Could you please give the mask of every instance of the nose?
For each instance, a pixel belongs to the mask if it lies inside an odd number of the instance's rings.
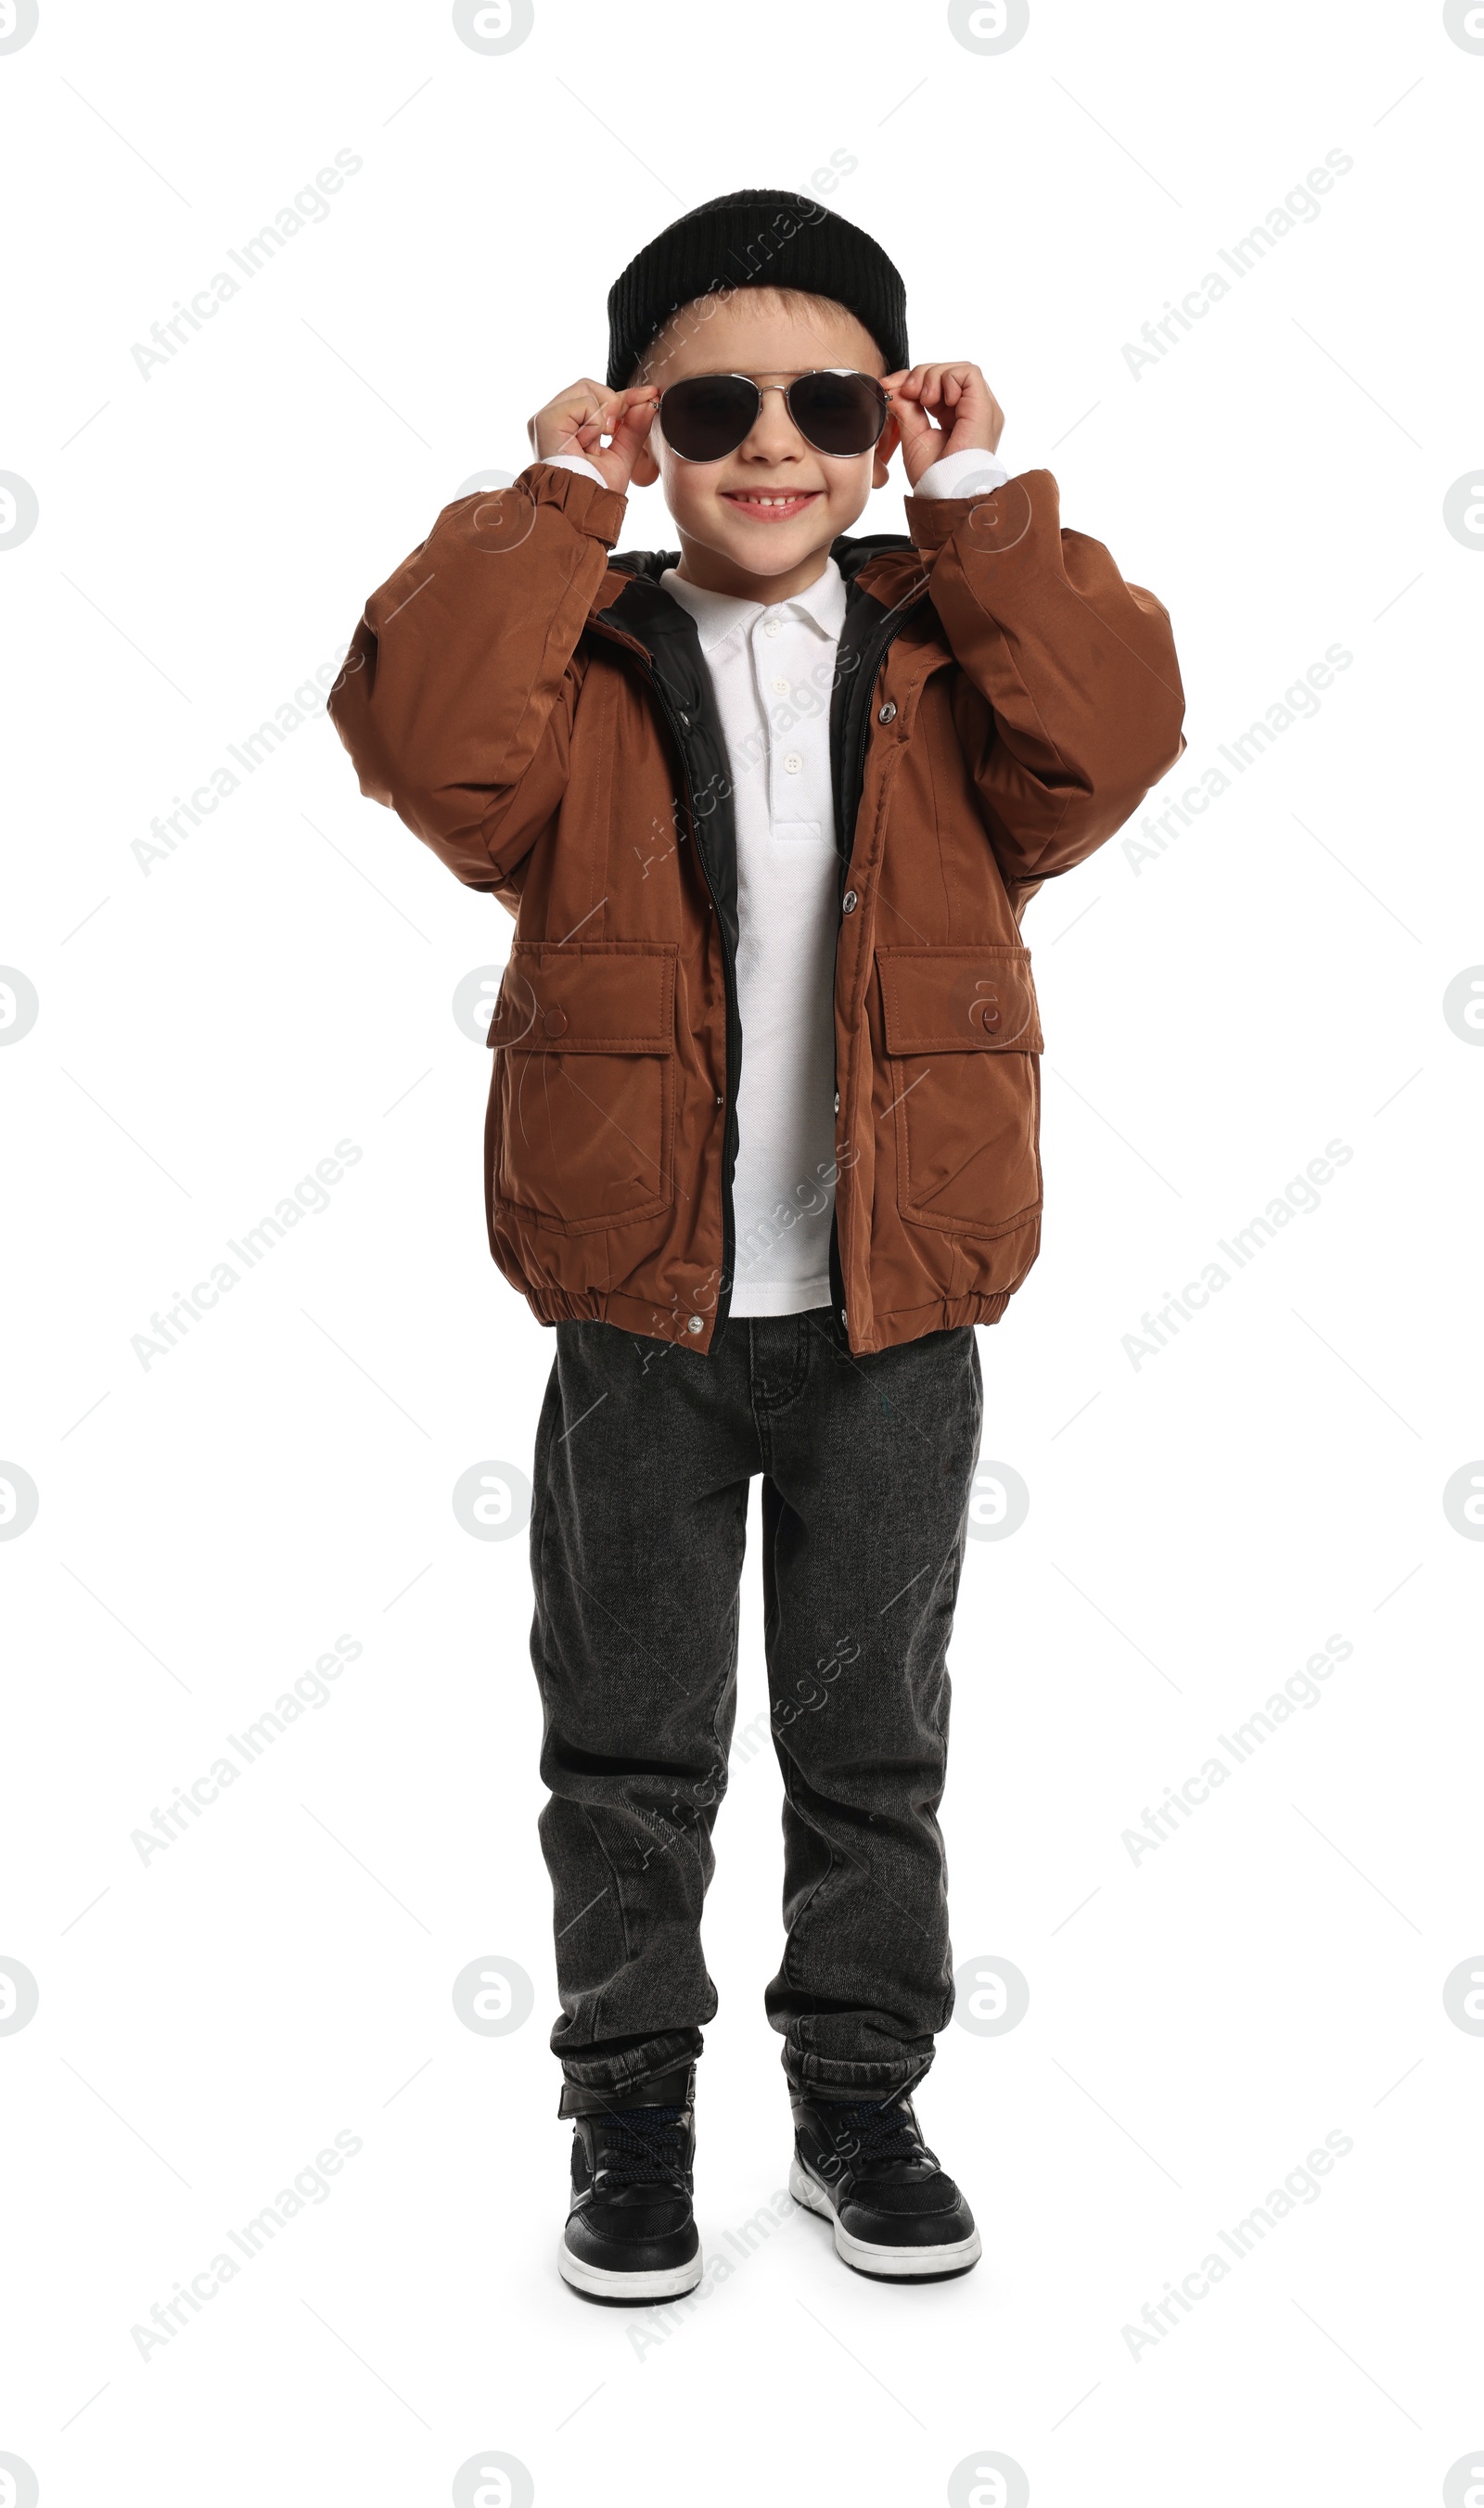
[[[739,450],[739,458],[762,465],[770,466],[802,459],[807,448],[790,417],[782,387],[761,387],[761,400],[758,418]]]

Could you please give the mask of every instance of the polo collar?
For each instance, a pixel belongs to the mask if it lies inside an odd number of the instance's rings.
[[[694,618],[703,653],[708,653],[739,631],[747,632],[772,609],[809,625],[823,642],[837,643],[845,621],[846,586],[835,558],[830,556],[820,576],[800,593],[780,604],[767,605],[711,591],[683,580],[672,567],[658,577],[663,590]]]

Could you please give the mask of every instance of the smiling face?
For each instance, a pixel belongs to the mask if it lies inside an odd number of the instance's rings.
[[[658,417],[633,476],[640,485],[658,477],[683,545],[682,574],[700,586],[769,604],[792,597],[822,573],[832,540],[858,521],[872,486],[884,486],[897,432],[891,420],[874,452],[841,459],[815,451],[794,424],[781,390],[764,390],[756,424],[738,450],[714,462],[684,461],[666,443]],[[783,297],[766,288],[743,288],[680,310],[654,343],[637,379],[664,388],[686,376],[740,372],[761,385],[785,384],[815,368],[846,368],[879,376],[885,371],[880,352],[861,322],[823,297]]]

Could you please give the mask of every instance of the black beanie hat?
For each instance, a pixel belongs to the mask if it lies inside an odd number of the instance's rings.
[[[876,341],[889,373],[909,365],[904,281],[892,262],[873,239],[816,200],[790,191],[743,191],[703,203],[665,229],[630,262],[609,294],[610,352],[607,382],[612,391],[625,387],[640,360],[675,310],[700,297],[740,287],[768,285],[795,288],[837,301],[856,316]]]

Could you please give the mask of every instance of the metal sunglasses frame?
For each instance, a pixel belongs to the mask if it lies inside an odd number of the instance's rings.
[[[890,416],[890,404],[893,396],[877,379],[854,368],[818,368],[801,370],[787,384],[760,384],[751,376],[732,370],[719,370],[714,374],[681,378],[661,391],[655,412],[663,428],[664,397],[681,384],[716,380],[734,380],[748,384],[759,395],[759,409],[736,443],[723,454],[701,457],[686,456],[666,434],[665,441],[678,460],[696,463],[723,460],[740,448],[761,412],[762,396],[770,391],[783,393],[792,423],[811,449],[831,459],[854,459],[860,456],[834,456],[813,442],[792,407],[789,396],[797,385],[816,375],[860,378],[880,394],[882,405],[881,424],[871,443],[860,449],[864,452],[874,451]]]

